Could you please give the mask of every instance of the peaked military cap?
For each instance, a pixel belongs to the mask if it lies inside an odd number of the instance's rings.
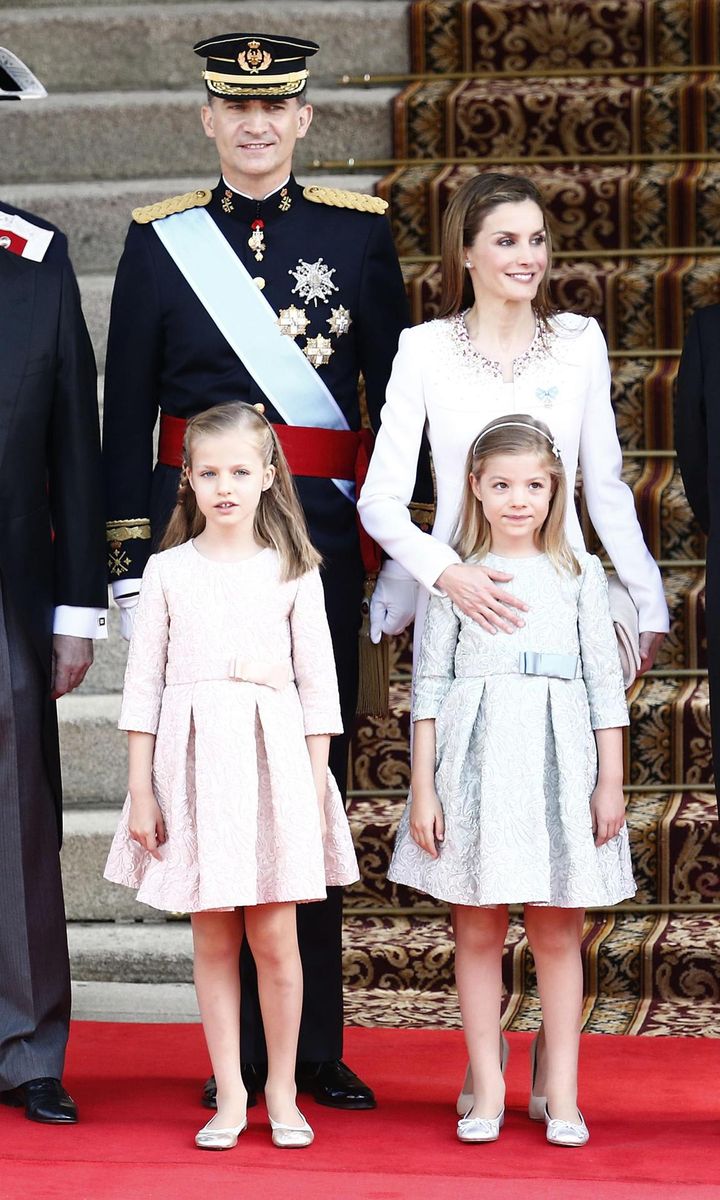
[[[210,93],[223,97],[283,98],[300,94],[305,87],[308,74],[306,59],[317,52],[319,45],[313,41],[263,34],[240,33],[220,35],[195,43],[194,52],[206,59],[206,68],[202,73]]]
[[[47,94],[46,90],[29,68],[14,54],[4,47],[0,47],[0,101],[9,100],[43,99]]]

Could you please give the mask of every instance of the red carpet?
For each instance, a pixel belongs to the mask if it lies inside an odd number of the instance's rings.
[[[353,1029],[347,1033],[346,1058],[377,1090],[381,1107],[370,1113],[338,1113],[304,1098],[302,1105],[317,1134],[310,1150],[284,1153],[272,1147],[262,1104],[250,1112],[250,1128],[233,1151],[213,1155],[195,1150],[192,1138],[205,1119],[196,1099],[208,1064],[199,1026],[76,1023],[71,1041],[65,1082],[81,1106],[81,1124],[62,1130],[27,1123],[21,1111],[0,1108],[0,1199],[9,1200],[198,1200],[205,1188],[209,1200],[239,1200],[246,1195],[271,1200],[527,1200],[716,1200],[720,1194],[720,1040],[587,1036],[583,1040],[582,1105],[593,1135],[586,1149],[563,1150],[546,1145],[543,1128],[526,1117],[528,1035],[510,1035],[507,1121],[497,1144],[465,1147],[454,1138],[454,1098],[465,1060],[460,1033]]]

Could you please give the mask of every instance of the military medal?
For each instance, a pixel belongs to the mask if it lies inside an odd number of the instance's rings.
[[[305,335],[306,329],[310,322],[306,315],[304,310],[291,305],[290,307],[280,310],[277,323],[282,333],[294,339],[299,336]]]
[[[327,324],[329,325],[331,333],[339,337],[348,332],[351,326],[352,322],[349,311],[341,305],[336,309],[331,309],[331,317],[327,319]]]
[[[264,223],[260,218],[253,221],[251,226],[252,230],[251,236],[248,240],[248,245],[254,253],[256,261],[262,261],[264,253],[267,247],[264,241]]]
[[[314,367],[318,368],[327,364],[334,351],[329,338],[319,335],[316,337],[307,339],[303,352]]]
[[[327,302],[332,292],[339,291],[331,277],[335,272],[335,268],[329,268],[322,258],[311,264],[300,259],[296,269],[287,271],[297,280],[292,292],[297,293],[306,304],[313,302],[317,307],[317,301]]]

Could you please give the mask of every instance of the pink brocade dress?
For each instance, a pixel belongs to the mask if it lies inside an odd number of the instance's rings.
[[[155,734],[153,788],[165,821],[166,838],[157,861],[128,836],[129,796],[104,869],[107,880],[138,889],[138,900],[162,910],[189,912],[280,902],[324,899],[327,885],[347,885],[359,879],[346,813],[336,784],[329,771],[325,804],[327,834],[323,842],[306,735],[342,732],[337,683],[319,571],[281,583],[278,556],[268,548],[247,561],[228,563],[208,560],[190,542],[151,557],[145,572],[128,659],[119,728]]]

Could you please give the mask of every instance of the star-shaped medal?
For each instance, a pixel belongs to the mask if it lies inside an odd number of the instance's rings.
[[[322,258],[311,264],[300,259],[296,269],[287,271],[296,279],[296,284],[291,291],[299,296],[308,305],[311,301],[317,306],[318,299],[325,302],[329,299],[330,295],[338,290],[331,277],[335,272],[336,268],[329,268]]]
[[[280,310],[277,323],[282,333],[292,338],[305,334],[306,329],[310,322],[306,315],[304,310],[291,305],[290,307]]]
[[[352,322],[349,311],[341,305],[336,309],[331,309],[332,316],[326,320],[332,333],[339,337],[348,332],[351,326]]]
[[[329,338],[319,335],[316,337],[307,339],[304,349],[304,353],[313,366],[317,368],[327,364],[334,351]]]

